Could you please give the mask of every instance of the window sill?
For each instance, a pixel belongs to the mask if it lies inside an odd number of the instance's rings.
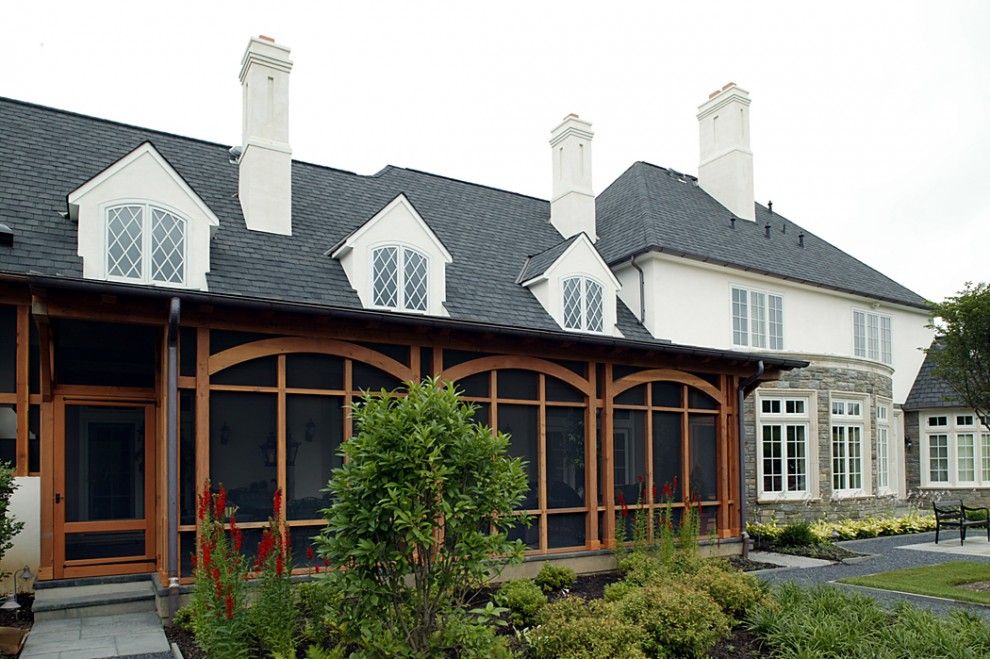
[[[861,500],[874,498],[872,494],[862,491],[854,491],[850,492],[833,492],[832,497],[833,500]]]
[[[928,490],[990,490],[990,483],[984,484],[974,483],[976,484],[924,484],[919,489]]]
[[[813,497],[808,494],[787,496],[783,495],[763,494],[762,493],[757,495],[757,503],[761,504],[782,503],[793,502],[804,503],[821,502],[821,497]]]

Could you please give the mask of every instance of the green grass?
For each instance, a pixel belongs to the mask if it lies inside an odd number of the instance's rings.
[[[990,581],[990,564],[965,561],[959,561],[935,565],[897,570],[871,575],[841,579],[843,583],[944,598],[987,605],[990,605],[990,592],[975,591],[959,587],[960,584],[982,581]]]

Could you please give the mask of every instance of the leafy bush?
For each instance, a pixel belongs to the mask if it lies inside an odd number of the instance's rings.
[[[506,607],[511,611],[511,618],[514,626],[518,628],[530,626],[535,623],[537,615],[547,603],[547,598],[542,589],[532,581],[527,579],[513,580],[503,583],[495,595],[494,600],[498,605]]]
[[[465,659],[510,659],[513,655],[506,643],[506,637],[497,636],[492,626],[482,624],[466,615],[459,613],[453,613],[447,620],[443,628],[439,646],[445,648],[449,656]]]
[[[176,610],[171,619],[171,624],[176,627],[184,631],[192,633],[193,631],[193,616],[192,607],[186,606]]]
[[[576,574],[574,570],[565,566],[561,566],[546,562],[542,567],[535,579],[535,583],[545,592],[551,592],[566,589],[570,589],[574,584],[576,580]]]
[[[322,647],[331,647],[337,644],[341,639],[336,627],[337,611],[340,601],[339,592],[318,581],[298,584],[295,588],[295,597],[298,614],[301,620],[301,637],[306,643]]]
[[[783,528],[775,543],[785,547],[806,546],[816,544],[820,541],[812,529],[810,523],[803,521],[788,524]]]
[[[24,528],[24,522],[16,519],[10,512],[10,499],[18,486],[14,479],[15,469],[10,463],[0,463],[0,560],[2,560],[6,553],[13,545],[13,538]]]
[[[339,568],[324,581],[329,588],[340,589],[342,624],[347,643],[382,654],[443,655],[446,623],[471,594],[470,588],[482,584],[507,561],[522,559],[522,541],[508,541],[506,531],[524,521],[514,512],[529,484],[521,460],[507,457],[508,437],[473,422],[474,408],[461,402],[452,384],[443,387],[435,378],[418,383],[407,383],[407,395],[367,394],[352,409],[357,435],[342,445],[344,465],[334,470],[328,487],[334,503],[325,512],[327,524],[316,542],[320,555]]]
[[[805,589],[793,584],[784,584],[775,592],[776,600],[768,599],[754,607],[746,617],[747,625],[774,656],[787,657],[863,658],[872,657],[916,657],[937,658],[990,656],[990,627],[972,614],[957,612],[945,619],[903,604],[890,613],[870,597],[825,586]]]
[[[615,606],[601,600],[586,601],[579,597],[572,596],[563,598],[545,607],[540,617],[542,623],[525,637],[532,655],[536,659],[599,659],[603,657],[613,657],[619,659],[638,659],[647,657],[640,643],[646,637],[642,628],[623,619]]]
[[[281,490],[276,490],[273,502],[273,514],[269,521],[268,528],[264,529],[258,547],[254,569],[261,574],[257,598],[249,611],[252,633],[259,646],[270,654],[287,657],[294,657],[296,653],[297,629],[297,614],[290,579],[292,568],[291,554],[284,542],[286,528],[279,520],[282,499]]]
[[[641,627],[645,633],[643,648],[649,656],[704,657],[719,640],[727,636],[730,630],[730,621],[715,601],[705,592],[695,590],[690,584],[678,579],[669,579],[641,588],[632,590],[614,604],[623,620]]]
[[[621,581],[609,584],[604,587],[603,597],[605,601],[612,602],[618,601],[627,595],[632,590],[639,587],[627,581]]]
[[[660,558],[644,551],[633,551],[619,559],[617,563],[618,569],[623,575],[626,582],[634,585],[643,586],[665,575],[668,571]]]
[[[827,543],[836,540],[847,540],[930,531],[935,529],[935,516],[916,512],[912,512],[900,517],[874,517],[857,520],[831,521],[826,519],[810,522],[810,530],[818,543]],[[767,523],[747,523],[747,533],[759,545],[768,545],[781,544],[779,540],[786,528],[779,525],[774,519]]]
[[[758,544],[773,544],[779,537],[783,530],[773,519],[771,522],[765,523],[756,522],[747,524],[747,534]]]
[[[723,562],[706,562],[690,578],[690,583],[700,590],[707,592],[712,599],[721,606],[723,612],[734,618],[739,618],[751,607],[764,597],[764,593],[757,579],[750,575],[735,569]]]

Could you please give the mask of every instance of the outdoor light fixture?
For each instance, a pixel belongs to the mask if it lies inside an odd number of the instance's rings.
[[[307,443],[312,443],[315,438],[316,424],[310,418],[305,425],[305,431],[304,438]]]
[[[262,453],[266,467],[272,467],[277,465],[277,454],[278,448],[275,433],[270,431],[265,441],[258,446]],[[287,466],[294,466],[301,443],[292,441],[291,433],[289,433],[287,440],[286,462]]]

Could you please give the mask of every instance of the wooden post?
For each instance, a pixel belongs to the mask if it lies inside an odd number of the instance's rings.
[[[602,471],[603,503],[605,508],[603,530],[605,547],[615,549],[615,521],[613,443],[613,398],[612,394],[613,378],[613,368],[611,362],[605,362],[604,369],[602,399],[603,403],[602,426]]]

